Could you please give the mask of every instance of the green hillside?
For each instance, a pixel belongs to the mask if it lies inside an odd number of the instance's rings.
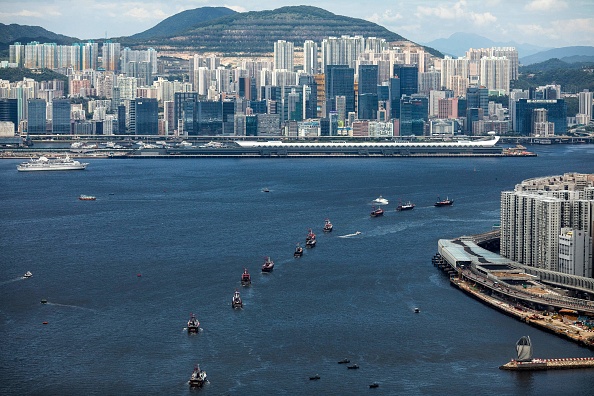
[[[383,38],[390,42],[407,40],[401,36],[377,24],[360,19],[341,16],[316,7],[306,6],[295,7],[284,7],[274,10],[238,13],[204,22],[200,21],[193,25],[188,24],[188,30],[165,37],[142,39],[131,37],[118,39],[122,44],[134,48],[152,47],[158,50],[168,50],[206,52],[217,52],[231,55],[258,55],[272,52],[274,41],[283,40],[293,42],[298,47],[307,39],[319,42],[330,36],[354,35]],[[428,48],[427,50],[436,56],[442,56],[438,51]]]

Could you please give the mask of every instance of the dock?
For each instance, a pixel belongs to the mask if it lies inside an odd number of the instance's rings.
[[[594,358],[590,357],[586,357],[582,358],[571,358],[549,359],[534,359],[528,362],[521,362],[513,360],[499,367],[501,370],[522,371],[549,370],[558,369],[573,369],[594,368]]]

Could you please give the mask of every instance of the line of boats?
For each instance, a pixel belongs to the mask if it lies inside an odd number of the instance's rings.
[[[379,197],[372,201],[373,205],[372,210],[369,215],[372,217],[376,217],[383,216],[384,212],[380,205],[388,205],[389,201],[385,198],[380,195]],[[411,210],[415,208],[415,204],[408,200],[406,203],[399,202],[396,211],[406,211]],[[439,196],[438,199],[434,204],[435,207],[452,206],[454,202],[454,200],[448,198],[442,200]]]

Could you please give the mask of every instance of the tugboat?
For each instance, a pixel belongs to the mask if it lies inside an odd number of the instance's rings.
[[[243,308],[243,303],[238,290],[236,288],[234,295],[232,299],[232,306],[234,309]]]
[[[329,219],[325,219],[325,224],[323,230],[323,232],[327,233],[332,232],[333,228],[333,226]]]
[[[244,271],[241,278],[241,282],[242,286],[247,286],[251,285],[251,277],[247,269],[244,269]]]
[[[303,256],[303,249],[298,243],[295,249],[294,256],[296,258]]]
[[[381,210],[381,207],[379,207],[376,209],[374,205],[371,213],[370,214],[371,217],[376,217],[383,216],[384,212],[382,208]]]
[[[262,266],[262,272],[272,272],[274,268],[274,262],[269,258],[271,257],[266,257],[266,259],[263,265]]]
[[[187,325],[187,329],[188,333],[198,333],[200,323],[196,317],[195,314],[191,313]]]
[[[449,206],[453,205],[454,201],[455,200],[451,200],[448,198],[441,200],[438,196],[438,201],[433,205],[436,207]]]
[[[27,271],[23,276],[23,278],[29,278],[33,276],[33,274],[29,271]]]
[[[314,234],[311,228],[308,230],[308,234],[306,238],[306,246],[307,248],[311,248],[315,247],[317,240],[316,242],[316,237],[315,232]]]
[[[206,377],[206,372],[201,370],[199,366],[200,365],[196,365],[192,374],[190,378],[189,383],[190,387],[201,387],[207,382]]]
[[[409,201],[405,204],[399,203],[398,207],[395,209],[398,211],[403,211],[410,210],[414,209],[415,205]]]

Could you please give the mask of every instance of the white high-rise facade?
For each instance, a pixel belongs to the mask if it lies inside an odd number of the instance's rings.
[[[274,70],[283,70],[294,71],[294,45],[292,42],[288,42],[284,40],[278,40],[274,45]]]
[[[579,100],[579,114],[585,115],[587,122],[590,122],[592,119],[593,95],[594,93],[587,90],[583,91],[578,94]]]
[[[319,73],[318,58],[318,48],[317,43],[311,40],[305,40],[303,48],[303,67],[304,73],[311,75],[317,74]]]
[[[509,64],[509,60],[504,57],[482,57],[480,60],[480,84],[490,90],[497,90],[504,91],[507,95],[509,92],[510,83]]]
[[[560,248],[560,244],[567,246],[566,241],[561,241],[561,235],[568,234],[562,230],[569,227],[577,233],[584,232],[590,242],[585,243],[574,242],[574,246],[582,246],[590,251],[573,253],[573,257],[589,257],[589,264],[583,264],[582,268],[591,268],[593,226],[594,218],[594,174],[580,174],[570,173],[559,176],[553,176],[526,180],[516,186],[514,190],[501,192],[501,239],[500,252],[502,256],[529,266],[555,271],[568,269],[567,256],[559,256],[568,252],[565,248]],[[592,277],[591,271],[587,276]]]

